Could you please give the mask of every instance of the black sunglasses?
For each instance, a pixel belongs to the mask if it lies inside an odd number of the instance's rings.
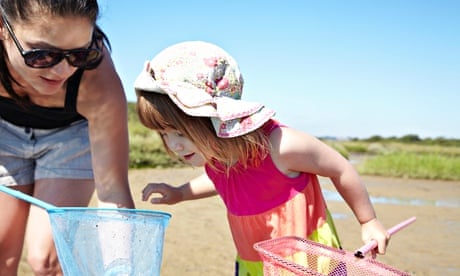
[[[2,12],[2,19],[16,46],[24,60],[25,64],[33,68],[49,68],[61,62],[65,58],[70,65],[79,68],[89,67],[99,62],[103,52],[97,48],[91,48],[95,43],[94,38],[89,48],[84,48],[68,50],[48,49],[34,49],[27,51],[24,50],[14,33],[5,15]]]

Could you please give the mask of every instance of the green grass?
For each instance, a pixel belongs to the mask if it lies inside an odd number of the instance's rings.
[[[151,135],[142,136],[138,135],[132,135],[130,139],[130,168],[144,168],[148,167],[153,168],[162,168],[182,166],[179,162],[172,159],[165,151],[162,143],[159,137],[155,132],[151,131]]]
[[[458,157],[433,153],[417,153],[401,151],[402,152],[394,152],[386,154],[378,155],[368,159],[362,164],[358,166],[358,171],[364,175],[375,175],[405,178],[440,180],[460,180],[460,158]]]
[[[367,156],[364,163],[356,165],[361,175],[376,175],[380,176],[440,180],[460,180],[460,139],[445,139],[441,137],[434,139],[421,139],[416,135],[410,134],[400,138],[394,137],[385,138],[378,136],[373,136],[367,139],[355,139],[344,141],[337,141],[323,140],[348,159],[351,154],[361,154]],[[169,158],[157,133],[142,126],[137,118],[134,103],[129,103],[128,109],[130,144],[130,168],[157,168],[180,167],[185,165]]]
[[[368,157],[363,164],[358,164],[358,171],[363,175],[376,175],[390,177],[395,177],[438,180],[460,180],[460,147],[453,142],[445,144],[444,143],[434,144],[431,139],[429,144],[422,141],[410,142],[397,141],[393,138],[386,140],[380,140],[379,142],[357,141],[347,141],[343,142],[343,147],[348,151],[354,153],[364,154]]]
[[[128,108],[128,124],[130,144],[130,159],[129,168],[159,168],[178,167],[183,166],[183,164],[173,159],[166,153],[160,137],[156,132],[146,128],[139,121],[135,109],[135,103],[129,103]]]

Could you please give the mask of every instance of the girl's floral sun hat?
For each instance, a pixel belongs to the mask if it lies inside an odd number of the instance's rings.
[[[234,137],[246,134],[260,127],[276,113],[259,103],[245,101],[241,100],[243,85],[243,79],[236,61],[224,50],[213,44],[200,41],[188,41],[173,45],[163,50],[150,61],[146,63],[145,67],[135,81],[134,86],[136,92],[140,90],[167,94],[176,105],[187,114],[191,116],[210,117],[218,137]]]

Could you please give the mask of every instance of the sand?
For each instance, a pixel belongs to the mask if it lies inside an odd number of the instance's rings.
[[[460,275],[460,261],[458,256],[460,252],[460,182],[435,181],[385,178],[362,176],[363,181],[366,185],[374,203],[379,218],[388,228],[412,216],[417,218],[416,222],[392,236],[386,255],[377,257],[378,261],[415,275]],[[183,168],[185,169],[160,169],[130,170],[130,179],[133,192],[138,208],[164,211],[173,215],[166,231],[161,274],[165,276],[188,275],[233,275],[233,262],[235,253],[225,216],[225,209],[219,197],[215,197],[182,203],[175,205],[154,205],[140,200],[140,192],[147,182],[167,182],[178,185],[202,173],[201,169]],[[336,191],[327,179],[321,179],[324,191],[327,191],[328,205],[333,214],[344,249],[353,251],[361,246],[359,225],[346,204],[330,192]],[[22,262],[20,275],[32,275],[26,264]]]

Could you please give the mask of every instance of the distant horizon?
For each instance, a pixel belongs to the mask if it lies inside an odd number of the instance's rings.
[[[333,136],[329,135],[321,136],[316,136],[319,138],[324,139],[339,140],[337,141],[355,139],[364,140],[376,137],[380,137],[384,140],[395,139],[400,139],[407,136],[411,136],[414,135],[418,137],[422,140],[430,140],[428,139],[435,140],[439,139],[450,140],[456,140],[460,141],[460,138],[454,138],[439,136],[441,137],[421,137],[420,135],[416,134],[408,133],[410,134],[398,135],[392,135],[386,136],[377,134],[371,135],[367,137],[358,137],[354,136],[342,137]]]
[[[357,139],[362,140],[372,138],[377,136],[382,138],[383,139],[388,139],[395,138],[399,139],[406,136],[415,135],[419,137],[419,138],[423,140],[430,139],[434,140],[439,139],[456,140],[460,140],[460,138],[450,137],[439,136],[437,137],[423,137],[418,134],[413,133],[409,133],[401,135],[392,135],[384,136],[386,135],[375,134],[364,137],[352,136],[353,135],[347,136],[343,136],[327,135],[315,135],[311,133],[308,133],[318,138],[322,139],[333,140],[339,140],[337,141],[344,140]],[[134,101],[128,101],[129,104],[131,104],[135,105],[137,103]],[[295,126],[291,126],[294,128],[303,131],[305,130],[300,129]]]

